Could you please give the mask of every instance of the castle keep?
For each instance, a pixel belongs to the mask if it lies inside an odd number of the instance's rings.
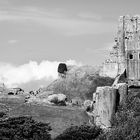
[[[109,76],[111,75],[113,77],[118,76],[116,75],[123,73],[126,69],[126,74],[128,81],[129,85],[140,85],[140,16],[121,16],[119,19],[118,29],[117,36],[115,39],[116,45],[112,47],[112,52],[110,52],[110,60],[106,60],[102,67],[102,70],[101,75],[105,76]]]

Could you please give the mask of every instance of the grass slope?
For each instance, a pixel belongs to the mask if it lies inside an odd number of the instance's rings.
[[[84,123],[88,123],[88,117],[86,113],[85,113],[83,109],[78,108],[74,108],[54,106],[49,106],[30,104],[25,104],[18,102],[16,101],[18,100],[14,100],[11,102],[7,102],[9,101],[3,102],[5,101],[0,101],[0,103],[5,104],[5,105],[10,107],[12,109],[9,111],[9,115],[10,117],[27,116],[32,116],[35,120],[47,123],[49,122],[52,128],[51,134],[53,138],[54,137],[61,133],[67,128],[71,126],[71,124],[76,125],[80,125]]]

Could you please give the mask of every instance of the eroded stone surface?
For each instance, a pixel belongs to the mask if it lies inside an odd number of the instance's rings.
[[[125,83],[118,83],[116,86],[117,91],[118,89],[119,97],[119,104],[123,104],[123,102],[125,102],[126,97],[128,93],[128,85]]]
[[[111,127],[111,122],[112,116],[115,112],[116,104],[116,99],[117,89],[116,89],[112,87],[107,86],[103,87],[97,87],[96,94],[96,101],[94,105],[94,109],[93,112],[94,116],[94,120],[95,124],[102,127],[102,128],[106,128]]]

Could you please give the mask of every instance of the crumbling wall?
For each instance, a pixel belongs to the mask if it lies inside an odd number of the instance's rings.
[[[103,127],[101,128],[106,128],[111,127],[111,121],[113,113],[115,113],[116,104],[116,100],[117,90],[115,88],[107,86],[103,87],[98,87],[96,91],[96,97],[94,107],[93,113],[94,115],[94,123],[98,126]]]
[[[116,84],[116,86],[111,86],[113,87],[108,86],[102,87],[97,87],[97,89],[95,93],[93,93],[93,110],[91,114],[90,112],[90,116],[91,118],[91,115],[94,120],[94,124],[101,127],[102,128],[107,128],[111,127],[111,121],[114,114],[115,113],[116,113],[118,105],[123,104],[126,98],[128,90],[128,85],[125,83],[118,83],[120,84]]]
[[[118,64],[115,62],[107,62],[103,63],[103,64],[100,70],[100,76],[108,77],[115,78],[117,76],[118,72]]]

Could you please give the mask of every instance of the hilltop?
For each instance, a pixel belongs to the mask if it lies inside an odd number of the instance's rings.
[[[48,91],[53,91],[54,94],[62,93],[66,95],[69,100],[70,100],[77,97],[81,98],[83,100],[90,99],[92,100],[93,93],[96,91],[96,87],[99,86],[108,86],[112,85],[112,84],[114,80],[113,78],[105,77],[100,76],[99,73],[99,69],[95,67],[91,66],[83,66],[79,67],[76,66],[72,67],[68,67],[68,71],[66,75],[66,78],[59,78],[51,83],[51,84],[46,87],[38,89],[42,92],[41,93]]]

